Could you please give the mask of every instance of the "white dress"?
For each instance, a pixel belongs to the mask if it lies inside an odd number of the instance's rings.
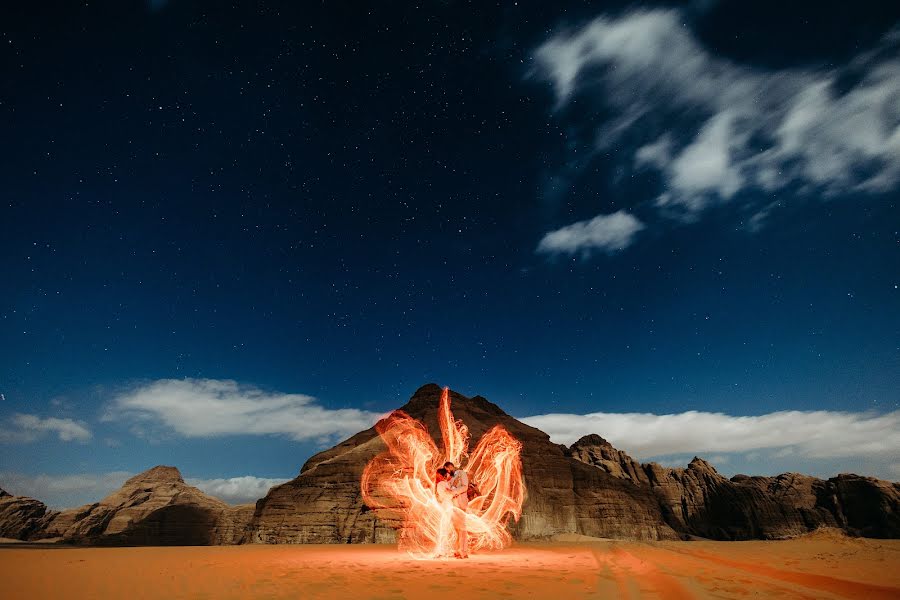
[[[437,544],[434,550],[434,556],[449,556],[453,554],[456,540],[456,536],[453,525],[453,514],[454,510],[453,491],[451,490],[449,481],[441,481],[437,483],[435,490],[436,498],[441,510],[440,521],[438,525],[439,532],[437,538]]]
[[[442,480],[436,484],[436,497],[438,502],[445,511],[449,512],[453,504],[453,492],[450,488],[450,481]]]

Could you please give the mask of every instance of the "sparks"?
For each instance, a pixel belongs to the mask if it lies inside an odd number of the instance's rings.
[[[435,470],[447,461],[462,465],[480,493],[470,501],[466,519],[469,551],[503,548],[511,542],[511,536],[506,527],[510,517],[518,521],[525,496],[525,488],[520,457],[521,443],[498,424],[484,434],[472,452],[468,453],[469,439],[468,427],[460,420],[455,420],[450,409],[449,388],[444,388],[440,402],[438,419],[444,447],[440,451],[423,424],[402,411],[395,411],[376,424],[376,429],[387,446],[387,450],[370,461],[363,472],[361,487],[365,504],[387,519],[396,519],[401,522],[398,538],[399,548],[419,557],[434,557],[448,554],[455,536],[450,517],[435,498]]]

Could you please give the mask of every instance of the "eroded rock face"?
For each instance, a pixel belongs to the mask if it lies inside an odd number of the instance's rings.
[[[252,515],[252,505],[231,506],[186,484],[175,467],[158,466],[131,478],[117,491],[98,502],[59,512],[47,512],[43,505],[35,500],[25,499],[38,504],[33,511],[41,518],[31,530],[8,536],[27,540],[56,539],[69,543],[93,545],[200,545],[236,543],[244,534],[246,525]],[[5,527],[14,521],[6,519],[0,512],[0,523]],[[0,497],[0,505],[9,499]],[[45,512],[38,515],[42,506]]]
[[[839,503],[842,526],[851,534],[880,538],[900,538],[900,484],[853,474],[842,474],[828,480],[830,496]]]
[[[451,391],[451,407],[455,417],[468,425],[471,449],[493,425],[501,424],[523,444],[522,459],[527,495],[521,520],[509,527],[517,539],[548,538],[557,534],[572,533],[602,537],[625,537],[635,539],[672,539],[677,535],[663,519],[658,502],[650,491],[629,484],[573,458],[543,432],[518,421],[482,397],[467,398]],[[246,541],[270,543],[323,543],[394,542],[396,523],[382,518],[363,504],[360,491],[360,478],[365,465],[385,448],[375,429],[371,428],[328,450],[309,459],[295,479],[272,489],[267,496],[259,501]],[[441,388],[432,383],[419,389],[401,410],[424,423],[440,446],[441,441],[437,417]]]
[[[824,526],[843,528],[848,534],[872,537],[900,537],[900,497],[898,484],[854,475],[842,475],[826,480],[795,473],[787,473],[772,477],[752,477],[737,475],[729,480],[718,473],[712,465],[697,457],[685,468],[667,468],[654,463],[641,464],[596,434],[581,439],[569,448],[573,456],[615,477],[649,489],[657,497],[666,522],[683,536],[695,536],[725,540],[754,539],[777,539],[800,535]]]
[[[42,528],[46,522],[54,513],[48,510],[47,506],[35,499],[23,496],[14,496],[0,489],[0,538],[26,539]]]
[[[635,483],[649,483],[647,476],[643,471],[642,465],[622,451],[616,449],[607,440],[596,434],[591,434],[583,437],[570,447],[570,452],[573,457],[583,462],[600,468],[614,477],[630,480]]]

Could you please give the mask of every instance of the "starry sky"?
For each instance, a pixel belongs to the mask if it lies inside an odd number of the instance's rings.
[[[566,443],[595,431],[639,458],[677,466],[699,453],[730,474],[802,471],[826,477],[849,470],[898,480],[900,468],[900,5],[889,2],[622,3],[574,2],[277,3],[157,0],[61,3],[52,11],[22,3],[5,8],[0,30],[2,143],[0,151],[0,487],[66,506],[95,499],[130,475],[160,463],[177,465],[189,480],[234,502],[260,497],[271,483],[293,477],[309,455],[365,427],[428,381],[487,398]]]

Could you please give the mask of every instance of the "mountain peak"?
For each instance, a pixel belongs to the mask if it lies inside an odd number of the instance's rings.
[[[175,483],[184,483],[181,473],[176,467],[172,466],[158,465],[139,474],[132,477],[126,481],[125,485],[147,483],[160,483],[164,482]]]
[[[589,434],[582,437],[573,444],[573,447],[595,446],[608,447],[612,447],[612,444],[597,434]]]
[[[712,464],[705,460],[699,457],[695,456],[691,461],[688,466],[689,469],[692,469],[706,471],[714,473],[718,473]]]
[[[431,396],[437,394],[439,398],[442,388],[438,384],[431,382],[425,384],[421,386],[416,390],[412,396],[414,398],[420,396]]]
[[[443,392],[443,388],[434,383],[429,383],[418,388],[408,402],[399,409],[415,417],[420,418],[425,414],[437,410]],[[459,412],[460,416],[467,411],[486,413],[493,416],[508,416],[500,407],[479,395],[467,397],[451,389],[450,393],[451,409],[454,413]]]

